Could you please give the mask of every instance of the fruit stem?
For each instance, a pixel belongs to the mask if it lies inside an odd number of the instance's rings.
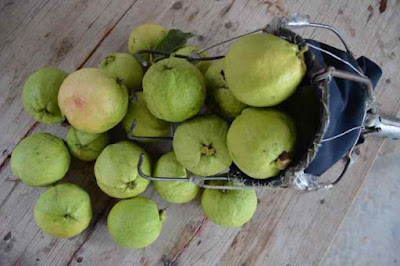
[[[211,145],[207,146],[209,145],[205,145],[203,146],[202,146],[201,150],[201,154],[204,155],[211,155],[215,154],[216,151],[215,148],[214,149]]]
[[[165,208],[160,210],[159,209],[159,214],[161,222],[164,222],[166,218],[167,214],[167,210]]]
[[[283,170],[287,168],[287,167],[291,161],[289,157],[289,153],[288,153],[285,151],[281,153],[278,158],[278,166],[279,170]]]

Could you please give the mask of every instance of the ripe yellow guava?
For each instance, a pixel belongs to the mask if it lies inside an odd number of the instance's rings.
[[[230,47],[225,58],[224,71],[228,86],[236,98],[240,101],[249,105],[257,107],[267,107],[276,105],[285,100],[294,93],[306,72],[306,67],[303,56],[303,51],[299,51],[298,46],[273,35],[263,33],[261,34],[254,34],[243,37],[238,40]]]

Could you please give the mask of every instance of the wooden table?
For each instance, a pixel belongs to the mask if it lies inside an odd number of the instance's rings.
[[[334,237],[347,213],[382,144],[382,140],[370,140],[358,150],[357,160],[341,183],[331,191],[303,194],[292,190],[258,191],[259,204],[255,217],[242,228],[230,229],[217,226],[204,219],[199,200],[183,205],[172,205],[162,201],[151,187],[144,194],[155,199],[160,207],[168,207],[168,216],[159,239],[150,247],[138,250],[120,248],[113,242],[106,229],[106,216],[116,201],[108,197],[97,188],[93,173],[93,164],[73,160],[71,169],[64,181],[76,183],[90,192],[94,209],[94,216],[90,227],[80,235],[71,239],[58,239],[47,236],[35,225],[32,212],[35,202],[44,189],[30,187],[18,181],[10,172],[10,155],[14,147],[25,137],[36,132],[46,131],[65,138],[66,130],[58,125],[46,125],[35,122],[22,107],[21,96],[23,83],[29,74],[42,66],[54,66],[70,73],[82,67],[95,67],[107,54],[117,51],[127,51],[127,38],[133,28],[145,22],[157,22],[169,28],[177,28],[195,33],[192,43],[203,47],[265,25],[274,17],[298,12],[310,15],[314,21],[333,25],[341,29],[355,56],[366,55],[382,67],[384,74],[376,89],[381,110],[389,114],[396,114],[400,107],[400,46],[400,6],[399,1],[383,1],[371,0],[339,1],[301,0],[212,0],[208,1],[160,0],[72,0],[68,1],[46,0],[2,0],[0,4],[0,231],[0,265],[167,265],[171,263],[183,265],[314,265],[319,263]],[[300,31],[303,36],[329,43],[337,44],[335,37],[329,32],[312,29]],[[209,54],[222,53],[227,49],[223,45]],[[330,174],[338,174],[333,169]]]

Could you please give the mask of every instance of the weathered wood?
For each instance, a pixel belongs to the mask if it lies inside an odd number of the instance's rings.
[[[64,2],[54,1],[34,1],[30,2],[20,1],[1,9],[1,25],[10,25],[13,30],[6,28],[1,28],[2,42],[0,46],[0,85],[2,89],[0,93],[0,131],[1,137],[0,148],[0,233],[2,241],[0,243],[0,265],[8,265],[20,262],[27,265],[39,264],[41,256],[45,257],[49,252],[54,255],[48,262],[53,265],[61,263],[56,259],[59,251],[70,253],[65,256],[71,257],[74,251],[85,239],[85,234],[67,241],[45,237],[35,224],[32,213],[34,204],[40,193],[44,189],[28,187],[16,180],[12,175],[9,168],[9,156],[14,146],[24,137],[34,132],[45,131],[61,137],[65,136],[66,130],[58,125],[46,125],[37,123],[24,111],[21,101],[22,86],[27,76],[36,69],[48,65],[58,67],[68,72],[76,70],[99,45],[125,13],[136,1],[71,1]],[[89,191],[94,202],[94,219],[103,211],[108,199],[97,187],[93,179],[93,166],[74,161],[65,182],[69,180],[82,186]],[[31,256],[27,262],[20,256],[26,249],[29,253],[30,248],[36,248],[35,252],[41,253],[35,258]],[[15,4],[17,8],[11,12],[9,9]],[[3,19],[11,22],[4,24]]]
[[[258,192],[260,202],[256,215],[250,223],[240,229],[228,229],[214,225],[209,221],[205,222],[198,200],[184,205],[166,205],[151,188],[143,195],[154,198],[160,207],[168,207],[168,216],[159,239],[151,246],[142,250],[130,250],[119,248],[108,235],[105,222],[109,210],[116,201],[110,199],[100,192],[95,183],[92,171],[92,165],[74,161],[66,181],[78,183],[90,192],[94,205],[95,215],[89,229],[71,240],[51,238],[39,231],[33,220],[32,210],[41,189],[34,189],[15,181],[10,172],[6,157],[25,134],[29,134],[33,121],[22,109],[20,98],[21,88],[24,79],[33,70],[45,64],[53,64],[67,71],[72,71],[80,66],[96,66],[109,52],[126,51],[126,40],[131,29],[145,22],[157,22],[170,28],[175,27],[198,34],[192,43],[205,46],[265,25],[275,15],[283,15],[297,11],[309,14],[317,21],[341,27],[351,49],[358,55],[366,54],[382,66],[385,74],[377,89],[382,109],[388,113],[395,114],[399,109],[400,95],[396,94],[395,88],[400,86],[400,79],[396,73],[400,66],[398,29],[400,21],[395,15],[400,12],[398,3],[390,2],[386,11],[380,14],[375,2],[367,1],[250,1],[150,1],[139,0],[130,8],[134,2],[106,1],[75,1],[55,4],[50,1],[41,5],[34,3],[42,10],[27,18],[20,14],[15,16],[14,31],[0,29],[7,34],[6,42],[0,42],[1,88],[11,88],[0,92],[0,132],[1,136],[0,149],[6,151],[1,158],[4,163],[0,173],[0,264],[20,263],[24,265],[38,264],[43,265],[73,264],[104,265],[149,265],[172,262],[182,264],[212,265],[216,264],[301,265],[318,264],[337,230],[375,157],[382,141],[369,141],[361,148],[359,159],[339,186],[330,192],[303,194],[293,191],[284,190]],[[322,41],[339,45],[334,36],[324,31],[303,30],[305,36],[312,36]],[[44,130],[62,136],[66,133],[56,125],[51,126],[39,125],[34,131]],[[62,47],[71,37],[73,45],[65,52]],[[209,53],[215,54],[224,52],[227,44]],[[48,32],[55,34],[48,42],[45,38]],[[22,12],[33,9],[27,3]],[[194,236],[201,225],[202,234]],[[370,4],[374,11],[367,9]]]

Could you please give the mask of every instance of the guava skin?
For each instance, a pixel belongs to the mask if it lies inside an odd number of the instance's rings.
[[[147,175],[151,175],[151,166],[149,157],[143,149],[134,143],[127,141],[122,141],[115,144],[108,145],[102,152],[96,161],[94,171],[97,183],[101,190],[110,196],[116,198],[130,198],[138,195],[145,191],[150,181],[139,176],[137,171],[137,167],[140,154],[144,153],[145,154],[142,166],[142,171]]]
[[[232,162],[226,143],[226,139],[229,126],[227,122],[215,115],[209,115],[207,116],[200,116],[184,122],[179,125],[175,132],[173,140],[173,148],[178,162],[191,172],[197,175],[208,176],[217,174],[228,168]]]
[[[253,189],[233,190],[205,189],[202,196],[201,205],[206,217],[216,224],[226,227],[241,227],[253,217],[257,207],[257,198],[255,190]],[[223,185],[233,185],[224,181],[211,181],[210,185],[222,186]]]
[[[29,76],[24,85],[23,92],[23,105],[26,110],[35,120],[49,124],[58,123],[64,120],[64,118],[59,107],[57,98],[60,87],[63,81],[69,74],[57,69],[48,67],[43,67]]]
[[[124,248],[143,248],[153,243],[159,236],[162,228],[162,224],[166,215],[165,211],[160,214],[156,203],[149,199],[139,196],[139,197],[119,201],[111,210],[107,219],[107,228],[114,241],[120,246]]]
[[[81,69],[69,75],[64,81],[61,86],[58,97],[59,106],[62,112],[66,117],[72,126],[82,132],[94,134],[104,132],[112,128],[120,122],[126,114],[128,106],[128,93],[127,89],[114,74],[105,72],[94,68]]]
[[[200,189],[196,184],[189,182],[176,182],[156,181],[152,181],[153,185],[155,189],[163,199],[169,202],[174,203],[185,203],[190,201],[194,199],[197,195]],[[171,177],[186,178],[187,176],[186,170],[176,159],[174,152],[169,152],[161,157],[156,163],[154,167],[154,171],[153,175],[156,177]]]
[[[157,118],[148,109],[144,100],[143,92],[136,92],[134,98],[130,102],[128,107],[128,111],[125,117],[122,122],[122,125],[127,133],[129,135],[131,126],[134,120],[136,120],[136,124],[132,132],[132,136],[145,137],[165,137],[171,135],[171,123]]]
[[[261,179],[265,179],[277,175],[280,171],[285,169],[290,161],[290,156],[294,148],[296,139],[296,129],[293,121],[289,116],[279,111],[273,109],[253,108],[248,108],[243,111],[241,115],[234,120],[229,129],[227,137],[227,144],[229,151],[234,163],[245,173],[252,178]]]
[[[82,132],[70,126],[67,136],[67,143],[69,150],[73,156],[81,160],[86,161],[92,161],[96,159],[100,154],[105,147],[109,144],[110,140],[109,136],[107,132],[96,134],[90,134]]]
[[[143,24],[135,28],[131,33],[128,40],[128,50],[131,55],[140,50],[153,49],[159,42],[165,38],[167,34],[167,30],[163,26],[156,24],[149,23],[147,24]],[[141,56],[147,61],[149,61],[149,54],[142,54]]]
[[[144,98],[148,108],[153,115],[162,120],[173,122],[181,122],[192,117],[198,113],[204,104],[206,93],[205,81],[200,71],[194,65],[183,59],[171,57],[160,61],[150,67],[144,76],[143,83]]]
[[[233,95],[228,86],[225,77],[223,70],[224,61],[223,59],[215,62],[211,65],[205,75],[205,79],[207,88],[208,98],[208,105],[217,113],[228,120],[232,120],[238,116],[239,116],[243,109],[244,109],[248,106],[241,102]]]
[[[19,143],[14,150],[11,156],[11,167],[12,173],[24,183],[30,186],[47,186],[63,178],[69,169],[70,161],[70,155],[66,146],[63,140],[48,133],[37,133],[26,138]]]
[[[143,75],[143,71],[142,67],[138,61],[134,57],[127,53],[112,53],[103,60],[99,65],[99,69],[103,71],[112,73],[118,77],[121,81],[124,86],[129,90],[137,89],[140,85],[142,81]]]
[[[78,235],[88,227],[92,217],[92,207],[90,198],[87,192],[78,186],[70,183],[63,183],[54,186],[45,191],[39,198],[34,208],[34,218],[38,226],[46,233],[53,237],[68,238]]]
[[[180,48],[174,52],[176,54],[188,56],[192,54],[194,52],[198,52],[202,50],[202,48],[192,45],[187,45],[181,48]],[[199,61],[195,63],[196,66],[200,71],[204,76],[212,63],[211,61]],[[207,53],[205,52],[203,52],[199,55],[202,57],[207,57]]]
[[[298,46],[273,35],[264,33],[260,34],[254,34],[243,37],[236,41],[229,50],[225,58],[224,71],[228,86],[234,95],[238,100],[251,106],[260,107],[267,107],[279,104],[293,94],[300,83],[306,72],[306,67],[302,54],[299,50]]]

